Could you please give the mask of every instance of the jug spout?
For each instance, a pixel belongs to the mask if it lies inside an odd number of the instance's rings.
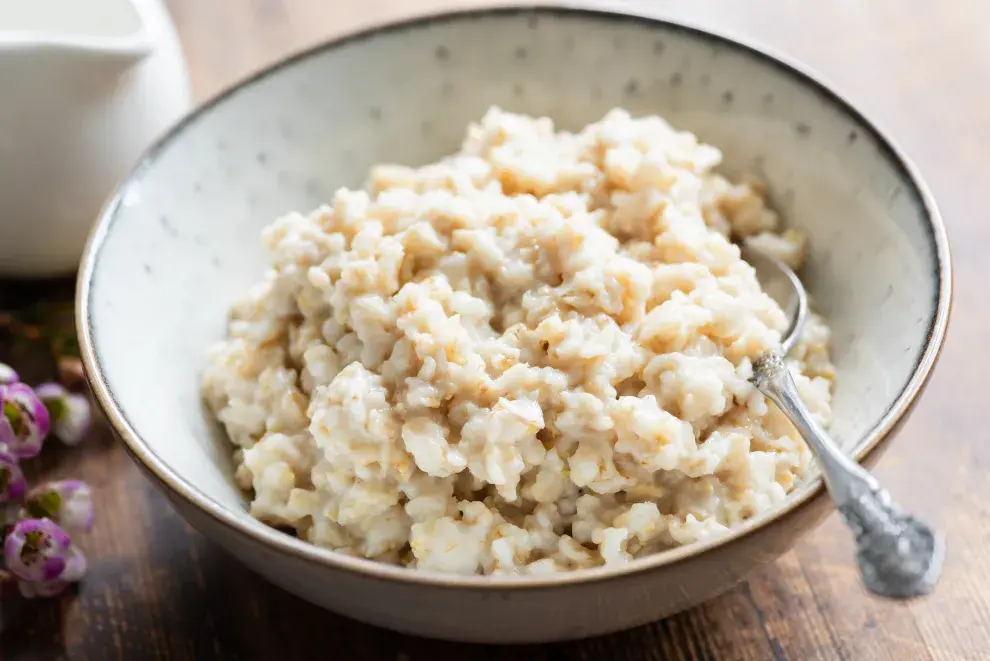
[[[133,0],[28,0],[0,0],[0,69],[9,73],[13,62],[21,72],[29,71],[45,80],[85,76],[92,80],[98,77],[117,77],[150,53],[154,49],[153,36]]]

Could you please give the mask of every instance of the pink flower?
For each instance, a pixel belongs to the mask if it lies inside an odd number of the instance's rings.
[[[4,560],[6,569],[16,577],[26,581],[52,581],[62,578],[69,568],[72,576],[78,569],[78,559],[71,567],[69,561],[73,556],[71,550],[71,539],[67,532],[49,519],[26,519],[17,522],[7,535],[4,544]]]
[[[50,429],[50,419],[48,410],[30,387],[22,383],[14,383],[0,386],[0,405],[5,425],[0,425],[0,441],[7,445],[9,452],[22,459],[37,456]]]
[[[28,493],[24,506],[28,516],[36,518],[46,518],[55,522],[65,529],[71,531],[89,531],[92,526],[94,518],[94,510],[91,491],[87,483],[77,480],[65,480],[45,484],[34,488]]]
[[[54,433],[64,444],[74,446],[83,440],[91,427],[92,419],[91,407],[88,398],[83,395],[71,393],[58,383],[47,383],[38,386],[35,390],[37,397],[43,402],[49,413]]]

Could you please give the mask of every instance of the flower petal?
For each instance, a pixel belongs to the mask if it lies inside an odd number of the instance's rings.
[[[13,384],[19,382],[20,380],[18,373],[8,365],[0,362],[0,385],[4,385]]]
[[[50,581],[18,581],[18,587],[22,596],[29,599],[34,598],[39,598],[54,597],[64,593],[70,584],[68,581],[57,579]]]
[[[0,405],[4,417],[12,429],[12,437],[7,443],[10,452],[21,458],[30,458],[38,454],[50,429],[50,419],[48,410],[30,387],[22,383],[0,386]]]
[[[15,441],[15,437],[13,427],[2,412],[2,402],[0,402],[0,442],[5,448],[14,443]]]
[[[67,560],[64,572],[63,572],[59,579],[70,582],[77,582],[81,580],[85,574],[87,569],[87,561],[85,556],[77,546],[73,545],[70,548],[70,554]]]
[[[55,423],[54,428],[55,434],[64,444],[72,446],[78,444],[85,439],[92,425],[92,415],[90,402],[84,395],[72,394],[66,398],[66,411],[64,416]]]
[[[17,458],[7,450],[0,449],[0,502],[19,502],[25,495],[27,484]]]
[[[53,580],[60,577],[66,567],[67,559],[60,555],[52,555],[44,558],[41,562],[41,572],[42,580]]]
[[[36,396],[46,405],[50,402],[58,401],[64,399],[69,393],[61,384],[53,382],[48,382],[37,385],[34,389]]]

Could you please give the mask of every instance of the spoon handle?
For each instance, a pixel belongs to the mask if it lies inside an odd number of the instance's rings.
[[[944,557],[944,538],[923,522],[893,505],[889,494],[868,471],[841,452],[804,404],[791,375],[779,353],[769,352],[755,362],[753,381],[757,388],[780,408],[796,428],[813,452],[823,472],[825,483],[840,514],[855,536],[857,547],[857,560],[865,585],[870,591],[883,596],[901,598],[917,596],[928,592],[937,582]]]

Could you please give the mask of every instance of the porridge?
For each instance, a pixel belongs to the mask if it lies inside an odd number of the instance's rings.
[[[252,493],[250,513],[270,525],[293,529],[303,540],[348,554],[429,570],[466,574],[541,574],[612,564],[715,535],[780,503],[808,471],[810,454],[791,424],[749,383],[754,358],[778,344],[788,321],[779,306],[765,294],[732,239],[749,243],[799,267],[805,239],[793,230],[781,231],[757,184],[732,183],[714,172],[722,153],[655,117],[635,118],[618,109],[578,133],[556,131],[552,122],[492,109],[469,130],[458,154],[419,169],[384,164],[372,169],[367,191],[339,190],[329,206],[280,218],[262,232],[272,262],[263,280],[232,307],[227,338],[212,350],[204,378],[204,397],[233,442],[238,484]],[[833,369],[828,356],[829,330],[815,315],[788,362],[806,403],[822,424],[829,424]]]

